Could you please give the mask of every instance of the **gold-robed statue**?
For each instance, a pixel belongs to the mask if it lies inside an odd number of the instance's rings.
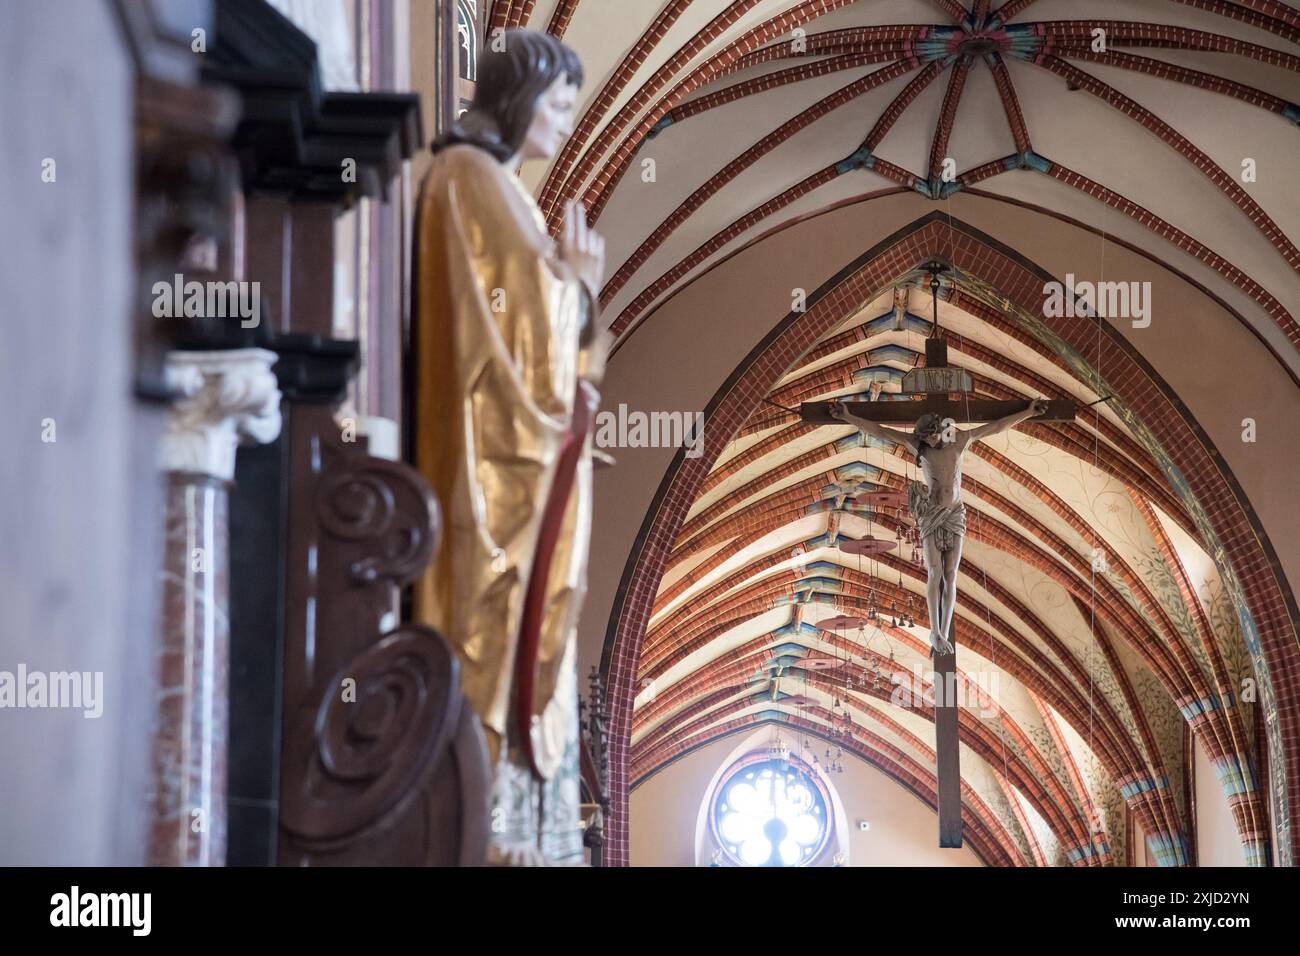
[[[445,635],[459,653],[463,689],[482,722],[494,771],[491,858],[497,862],[525,864],[580,862],[582,854],[579,820],[576,624],[585,589],[591,515],[591,432],[606,347],[605,335],[596,331],[598,293],[604,265],[604,241],[588,228],[583,208],[570,204],[559,244],[549,237],[541,211],[514,174],[521,161],[551,159],[571,131],[582,67],[573,51],[548,34],[512,29],[481,56],[474,104],[433,146],[434,160],[421,189],[418,220],[416,457],[443,509],[445,528],[439,553],[417,591],[416,616]]]

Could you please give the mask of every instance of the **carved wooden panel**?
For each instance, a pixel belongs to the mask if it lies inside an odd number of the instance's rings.
[[[420,574],[431,559],[439,531],[433,494],[422,476],[405,464],[369,456],[363,439],[344,441],[328,403],[305,403],[291,411],[289,460],[310,466],[292,469],[289,494],[288,593],[280,799],[280,865],[333,865],[344,864],[441,865],[481,862],[486,848],[489,778],[480,726],[459,691],[458,662],[446,641],[427,627],[406,624],[384,632],[381,624],[394,610],[395,588]]]

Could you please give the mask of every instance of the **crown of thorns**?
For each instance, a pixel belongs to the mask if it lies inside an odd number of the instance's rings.
[[[942,431],[942,421],[938,415],[932,413],[928,413],[921,416],[916,422],[914,428],[914,436],[920,438],[938,432]]]

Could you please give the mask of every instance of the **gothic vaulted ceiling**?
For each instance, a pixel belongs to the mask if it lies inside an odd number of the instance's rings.
[[[934,802],[932,709],[898,704],[900,692],[926,697],[924,571],[912,551],[907,510],[868,494],[901,491],[916,465],[902,446],[867,441],[846,426],[806,427],[785,409],[806,400],[897,393],[904,372],[922,363],[936,308],[920,258],[956,250],[991,263],[1019,236],[962,229],[963,202],[1054,217],[1100,249],[1100,277],[1121,266],[1121,249],[1148,257],[1209,302],[1276,375],[1293,387],[1300,364],[1300,190],[1295,189],[1300,129],[1300,10],[1273,0],[1007,0],[994,10],[988,0],[496,0],[492,23],[552,29],[578,50],[588,69],[578,129],[560,157],[529,180],[552,223],[568,199],[582,199],[610,247],[604,305],[617,339],[613,372],[652,347],[652,326],[720,268],[783,230],[852,204],[911,202],[934,216],[860,296],[826,294],[819,309],[837,309],[801,341],[709,453],[662,542],[645,533],[612,547],[611,564],[657,549],[644,578],[625,572],[617,598],[594,568],[594,597],[616,633],[640,580],[649,582],[632,652],[636,695],[618,768],[631,786],[694,747],[762,720],[781,720],[823,760],[842,747]],[[936,313],[954,364],[970,370],[978,398],[1070,397],[1089,408],[1072,424],[1032,425],[987,442],[970,457],[964,491],[970,513],[956,628],[965,698],[961,720],[964,815],[971,844],[988,863],[1090,865],[1122,859],[1129,809],[1161,863],[1188,863],[1183,726],[1194,726],[1228,796],[1247,862],[1263,862],[1269,841],[1256,710],[1238,705],[1236,692],[1254,672],[1260,630],[1212,502],[1183,478],[1187,465],[1108,360],[1111,380],[1013,294],[1012,267],[957,265],[940,290]],[[861,558],[842,546],[869,537],[895,543],[881,554]],[[793,305],[787,296],[758,327],[774,329]],[[671,467],[653,507],[675,500]],[[863,254],[883,233],[844,246]]]

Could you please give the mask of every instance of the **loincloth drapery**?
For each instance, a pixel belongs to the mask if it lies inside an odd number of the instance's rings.
[[[937,548],[942,552],[952,550],[958,537],[964,537],[966,530],[965,510],[964,503],[960,502],[952,506],[940,506],[932,503],[929,489],[922,483],[913,481],[908,483],[908,495],[909,509],[915,520],[922,540],[934,539]]]

